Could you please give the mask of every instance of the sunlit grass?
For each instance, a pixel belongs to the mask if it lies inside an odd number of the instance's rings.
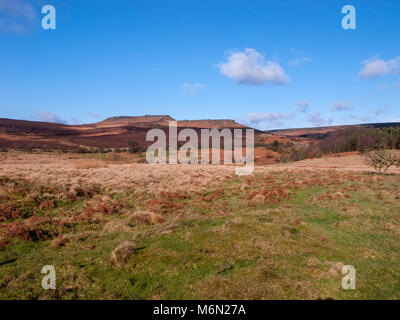
[[[21,200],[27,206],[31,206],[27,216],[8,219],[2,222],[1,233],[11,224],[23,221],[29,223],[35,214],[55,218],[64,223],[57,231],[69,240],[63,247],[54,246],[55,233],[52,237],[33,241],[19,239],[18,235],[2,239],[0,254],[0,299],[11,299],[196,299],[398,299],[400,295],[400,202],[398,195],[400,176],[390,175],[379,177],[369,174],[352,174],[329,172],[291,172],[283,171],[246,177],[232,176],[202,191],[174,192],[151,194],[146,191],[112,193],[112,197],[104,199],[109,191],[97,190],[97,194],[88,194],[84,189],[81,195],[69,198],[56,188],[41,192],[36,202],[24,201],[39,188],[28,182],[3,181],[2,186],[9,189],[8,195],[2,195],[0,205]],[[110,262],[111,251],[126,239],[134,242],[139,248],[123,268],[118,268]],[[49,292],[41,288],[41,267],[48,264],[54,265],[57,273],[57,289]],[[349,264],[357,269],[356,290],[342,290],[341,285],[342,276],[340,266]],[[163,223],[141,223],[131,218],[134,212],[151,210],[165,218]],[[103,230],[105,223],[116,220],[121,221],[130,227],[128,231],[107,232]],[[54,197],[55,207],[38,211],[37,206],[49,196]],[[107,209],[115,200],[123,204],[114,212]],[[90,205],[93,212],[84,209]]]

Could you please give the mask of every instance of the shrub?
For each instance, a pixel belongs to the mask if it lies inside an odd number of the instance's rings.
[[[275,140],[274,139],[273,143],[267,145],[267,149],[274,151],[274,152],[278,152],[280,148],[281,145],[279,141]]]
[[[79,148],[77,151],[77,153],[82,154],[88,153],[88,150],[85,148]]]
[[[61,233],[62,226],[59,222],[49,217],[45,217],[33,216],[29,222],[14,222],[6,225],[6,227],[3,231],[5,238],[17,238],[29,241],[36,241],[52,239],[56,236]]]
[[[135,141],[133,141],[129,140],[128,143],[128,152],[131,153],[137,153],[141,151],[141,149]]]

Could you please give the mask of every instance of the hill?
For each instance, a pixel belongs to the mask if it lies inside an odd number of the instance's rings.
[[[129,140],[134,141],[140,146],[144,147],[149,144],[146,141],[146,135],[149,130],[153,128],[162,128],[168,136],[168,127],[169,121],[176,121],[175,119],[168,115],[147,115],[143,116],[120,116],[108,118],[102,121],[95,123],[76,125],[68,125],[55,123],[8,119],[0,119],[0,148],[25,149],[34,149],[38,148],[51,149],[65,149],[76,150],[83,147],[106,148],[126,148]],[[232,120],[226,119],[217,120],[215,119],[208,119],[204,120],[185,120],[177,122],[178,131],[184,128],[192,128],[197,131],[203,128],[208,129],[216,128],[221,129],[248,128]]]

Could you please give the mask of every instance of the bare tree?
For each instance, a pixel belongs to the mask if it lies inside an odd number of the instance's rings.
[[[374,168],[377,173],[381,174],[385,174],[390,167],[395,166],[400,166],[400,157],[396,155],[392,151],[384,149],[380,149],[372,151],[363,154],[364,158],[366,164]]]

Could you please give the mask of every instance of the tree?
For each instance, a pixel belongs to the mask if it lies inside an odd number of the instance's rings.
[[[280,145],[279,141],[275,140],[274,141],[272,144],[272,145],[271,149],[276,152],[278,151]]]
[[[374,168],[377,173],[381,174],[385,174],[390,167],[395,166],[400,166],[400,157],[394,154],[392,151],[384,149],[379,149],[374,151],[368,152],[364,154],[364,159],[366,164]]]
[[[350,139],[349,143],[350,145],[350,150],[353,151],[357,150],[358,141],[358,137],[355,135],[353,135]]]

